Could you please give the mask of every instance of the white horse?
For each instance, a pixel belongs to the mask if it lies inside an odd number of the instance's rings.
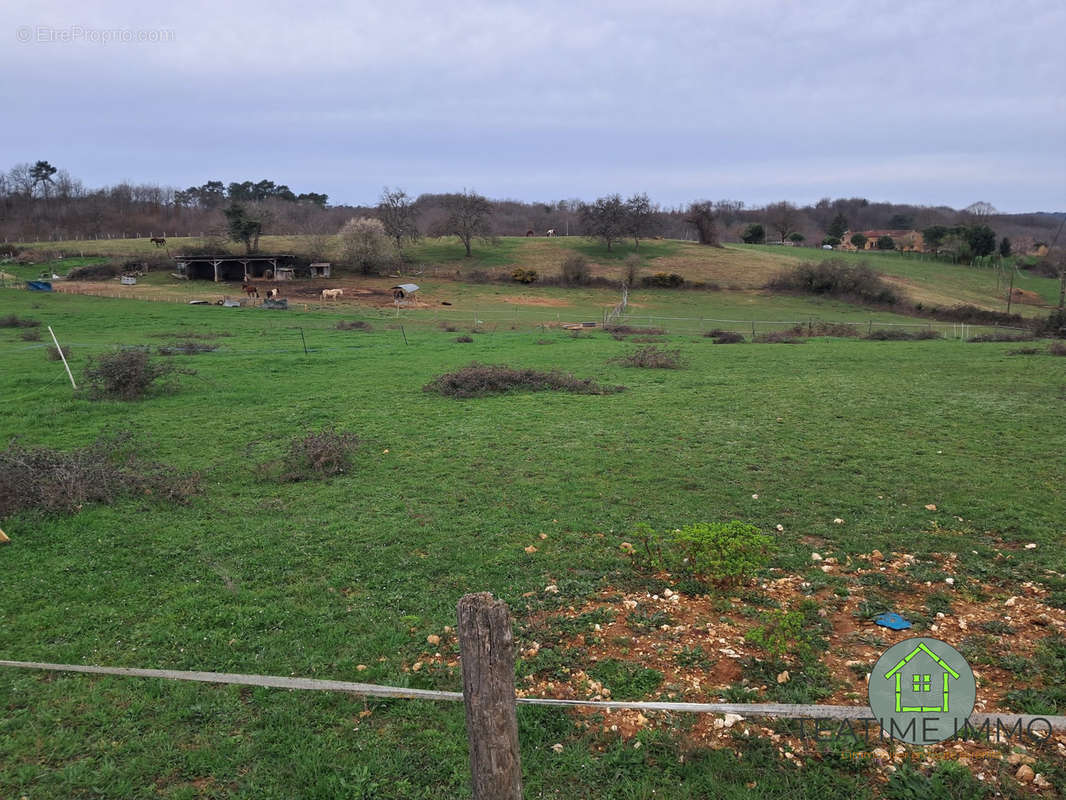
[[[554,237],[555,235],[555,229],[548,229],[546,233],[547,238],[548,237]]]

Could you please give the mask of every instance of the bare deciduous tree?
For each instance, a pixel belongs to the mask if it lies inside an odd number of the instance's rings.
[[[717,212],[714,206],[708,201],[698,201],[690,204],[685,214],[685,222],[696,229],[699,243],[704,245],[715,246],[720,246],[717,225]]]
[[[470,190],[465,190],[461,193],[444,195],[442,204],[447,214],[438,227],[441,233],[457,236],[465,246],[466,257],[470,257],[472,240],[476,238],[488,241],[492,238],[491,221],[493,206],[487,198]]]
[[[659,216],[659,209],[648,197],[646,193],[638,193],[630,197],[625,205],[627,233],[634,238],[635,247],[639,247],[640,239],[653,235],[658,230]]]
[[[627,206],[618,193],[598,198],[594,203],[581,205],[581,220],[585,235],[602,241],[610,252],[613,243],[618,242],[628,233],[629,217]]]
[[[377,210],[378,217],[383,224],[385,232],[395,243],[397,250],[402,248],[404,241],[415,241],[419,236],[419,231],[417,225],[417,211],[414,200],[408,196],[404,190],[400,189],[391,190],[386,186],[379,199]]]
[[[790,233],[795,232],[799,217],[798,210],[795,205],[786,200],[767,206],[766,211],[767,220],[770,225],[780,236],[780,241],[784,242]]]

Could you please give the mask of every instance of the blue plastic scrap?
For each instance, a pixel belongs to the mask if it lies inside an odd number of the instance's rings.
[[[905,619],[900,614],[893,612],[886,612],[877,616],[874,620],[875,624],[894,630],[903,630],[911,627],[911,623]]]

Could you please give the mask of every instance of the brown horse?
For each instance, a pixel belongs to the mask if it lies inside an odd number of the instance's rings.
[[[162,237],[150,237],[151,244],[152,243],[158,247],[162,247],[166,245],[166,239]]]
[[[535,234],[533,230],[532,229],[528,229],[526,233],[526,237],[533,237]]]
[[[258,298],[259,294],[256,286],[246,283],[242,285],[242,289],[246,294],[249,298],[254,297]]]

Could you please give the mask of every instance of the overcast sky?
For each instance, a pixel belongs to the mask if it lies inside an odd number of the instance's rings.
[[[418,193],[471,188],[492,197],[542,201],[644,191],[667,206],[699,198],[733,198],[754,205],[786,199],[801,203],[842,196],[959,207],[984,199],[1003,211],[1066,210],[1066,2],[1062,0],[832,0],[736,0],[480,3],[397,0],[369,3],[311,0],[265,8],[261,2],[202,0],[168,3],[37,0],[34,4],[0,0],[7,42],[0,49],[0,169],[44,158],[93,187],[125,180],[185,187],[206,182],[270,178],[300,191],[325,191],[334,203],[373,203],[385,184]]]

